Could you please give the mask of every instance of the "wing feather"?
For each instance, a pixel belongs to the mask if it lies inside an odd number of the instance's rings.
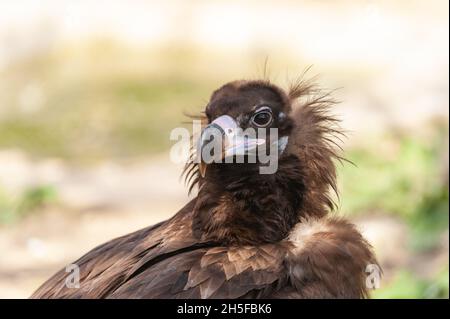
[[[174,255],[146,269],[126,282],[111,295],[112,298],[184,298],[188,296],[195,296],[195,298],[243,298],[254,291],[264,292],[266,296],[276,285],[278,281],[284,278],[283,257],[286,252],[280,249],[270,251],[276,252],[269,261],[266,250],[256,247],[221,247],[203,248]]]

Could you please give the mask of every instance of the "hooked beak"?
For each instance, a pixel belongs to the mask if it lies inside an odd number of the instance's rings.
[[[265,139],[252,138],[246,135],[244,135],[242,130],[233,118],[227,115],[223,115],[214,120],[212,123],[205,127],[201,134],[197,148],[197,156],[199,160],[199,170],[202,177],[204,177],[206,173],[206,169],[207,165],[213,162],[220,162],[227,157],[248,155],[251,152],[256,150],[258,146],[265,143]]]

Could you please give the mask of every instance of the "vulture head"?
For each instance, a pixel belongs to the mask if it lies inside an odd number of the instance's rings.
[[[196,153],[187,164],[185,170],[187,180],[200,188],[195,209],[194,233],[204,240],[224,242],[228,244],[252,244],[276,242],[285,237],[296,223],[303,217],[322,217],[335,207],[329,191],[336,191],[336,175],[333,159],[341,159],[337,153],[335,139],[340,132],[336,126],[337,120],[329,114],[329,108],[335,102],[326,94],[322,94],[310,83],[300,81],[285,90],[267,81],[242,81],[228,83],[214,91],[205,109],[203,119],[205,126],[194,148]]]

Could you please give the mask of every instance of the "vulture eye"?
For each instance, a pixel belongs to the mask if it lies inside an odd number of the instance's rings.
[[[251,121],[255,126],[260,127],[266,127],[270,125],[273,121],[273,116],[271,110],[267,107],[263,107],[252,116]]]

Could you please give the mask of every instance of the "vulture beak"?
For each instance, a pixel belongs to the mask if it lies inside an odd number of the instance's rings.
[[[206,173],[206,169],[207,165],[213,162],[222,162],[223,159],[230,157],[247,155],[255,151],[259,145],[263,145],[265,143],[265,139],[253,138],[243,134],[243,130],[239,127],[234,119],[228,115],[224,115],[219,117],[203,129],[197,148],[197,157],[199,164],[199,170],[202,177],[204,177]]]

